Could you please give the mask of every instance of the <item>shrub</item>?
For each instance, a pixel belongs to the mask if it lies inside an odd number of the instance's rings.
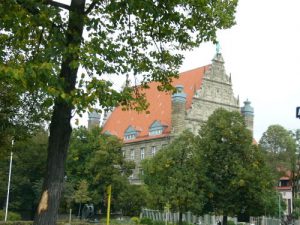
[[[7,219],[9,221],[16,221],[21,220],[21,218],[20,214],[13,212],[8,212]],[[3,221],[5,217],[5,212],[4,210],[0,210],[0,220]]]
[[[228,220],[227,223],[227,225],[235,225],[235,222],[231,220]]]
[[[139,225],[140,223],[140,219],[137,217],[133,217],[132,216],[131,221],[135,223],[133,224]]]
[[[141,225],[142,224],[149,225],[153,225],[153,222],[150,218],[144,217],[140,220]]]

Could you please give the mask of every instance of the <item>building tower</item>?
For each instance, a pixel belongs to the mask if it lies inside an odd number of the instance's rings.
[[[102,115],[94,111],[93,112],[89,112],[88,115],[88,128],[89,130],[95,127],[99,127],[101,116]]]
[[[248,99],[244,102],[244,106],[241,108],[241,112],[245,119],[247,129],[249,129],[252,133],[253,136],[254,117],[254,110],[252,106],[251,107],[251,103]]]
[[[186,95],[183,91],[184,88],[183,85],[178,85],[176,86],[177,92],[172,95],[172,105],[171,107],[172,111],[171,118],[172,134],[177,135],[181,133],[185,128],[185,113],[186,99]]]

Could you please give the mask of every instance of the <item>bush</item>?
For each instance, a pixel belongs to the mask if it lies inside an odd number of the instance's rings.
[[[163,221],[153,221],[153,225],[165,225],[165,222]]]
[[[17,221],[21,220],[21,215],[17,213],[13,212],[8,212],[7,219],[7,221]],[[3,221],[5,217],[5,212],[4,210],[0,210],[0,220]]]
[[[138,225],[139,223],[140,225],[140,219],[137,217],[133,217],[132,216],[131,221],[135,223],[134,224]]]
[[[228,220],[227,223],[227,225],[235,225],[235,222],[231,220]]]
[[[149,225],[153,225],[153,221],[149,218],[145,217],[143,217],[140,222],[142,224]]]

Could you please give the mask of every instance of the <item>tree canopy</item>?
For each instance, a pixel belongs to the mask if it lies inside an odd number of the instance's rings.
[[[152,158],[144,161],[143,163],[144,175],[144,183],[149,186],[149,189],[156,201],[156,207],[162,208],[167,204],[169,204],[172,210],[180,213],[180,219],[179,223],[182,224],[182,213],[191,211],[199,215],[202,211],[204,204],[204,190],[206,187],[205,177],[204,175],[205,165],[199,156],[196,152],[198,150],[196,146],[195,137],[191,132],[186,131],[174,140],[171,144],[160,151]]]
[[[87,4],[82,0],[72,0],[70,6],[57,3],[53,1],[3,0],[0,7],[1,53],[0,73],[11,79],[11,82],[19,82],[26,90],[46,92],[49,96],[43,101],[49,106],[53,104],[55,98],[59,97],[80,109],[85,109],[89,104],[94,105],[98,101],[102,107],[109,107],[118,104],[126,104],[138,96],[133,94],[133,88],[127,88],[120,93],[112,89],[112,82],[104,80],[104,75],[115,74],[124,76],[132,74],[144,76],[144,83],[152,80],[162,82],[162,89],[170,89],[169,82],[173,76],[177,76],[179,67],[182,61],[182,57],[177,50],[191,49],[204,41],[216,40],[216,29],[230,28],[234,23],[234,15],[237,1],[156,1],[148,0],[143,2],[131,1],[100,1],[94,0]],[[76,70],[79,65],[84,69],[78,77],[76,88],[70,89],[70,78],[67,70],[64,78],[61,73],[63,62],[68,64],[71,70]],[[81,36],[84,28],[85,35]]]
[[[266,204],[266,199],[270,200],[273,194],[272,190],[274,185],[269,172],[265,165],[265,161],[256,145],[252,145],[253,140],[250,131],[246,129],[245,122],[242,116],[239,112],[230,112],[223,109],[218,109],[210,116],[207,122],[201,129],[199,136],[199,147],[204,153],[203,162],[207,163],[207,171],[206,175],[210,182],[211,188],[207,190],[206,194],[209,198],[208,203],[205,208],[211,212],[223,215],[223,223],[226,224],[227,215],[256,215],[263,215]]]
[[[103,211],[105,211],[106,205],[105,190],[108,185],[112,185],[112,199],[113,203],[112,208],[114,209],[120,207],[115,203],[115,199],[118,199],[120,194],[123,190],[127,189],[129,184],[128,177],[132,172],[132,170],[135,166],[133,162],[126,161],[121,151],[122,143],[117,137],[111,135],[101,134],[101,128],[95,128],[91,130],[87,130],[86,128],[80,127],[79,129],[75,129],[72,135],[66,169],[67,183],[71,183],[73,187],[80,185],[85,179],[87,189],[84,196],[88,198],[90,203],[92,203]],[[77,187],[77,192],[82,193]],[[80,201],[76,201],[77,197],[75,202],[80,203]]]
[[[277,154],[286,152],[290,151],[295,152],[295,141],[294,141],[290,132],[280,125],[272,125],[268,127],[267,131],[264,132],[259,142],[259,143],[264,150],[274,154]]]

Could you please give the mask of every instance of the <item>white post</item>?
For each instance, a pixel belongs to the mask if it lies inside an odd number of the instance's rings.
[[[9,174],[8,182],[7,195],[6,203],[5,214],[5,218],[4,220],[6,223],[7,219],[8,209],[9,197],[10,187],[11,177],[12,161],[13,153],[11,150],[10,159]],[[12,146],[14,142],[12,140]]]
[[[70,209],[69,218],[69,225],[71,225],[71,219],[72,213],[72,209]]]

